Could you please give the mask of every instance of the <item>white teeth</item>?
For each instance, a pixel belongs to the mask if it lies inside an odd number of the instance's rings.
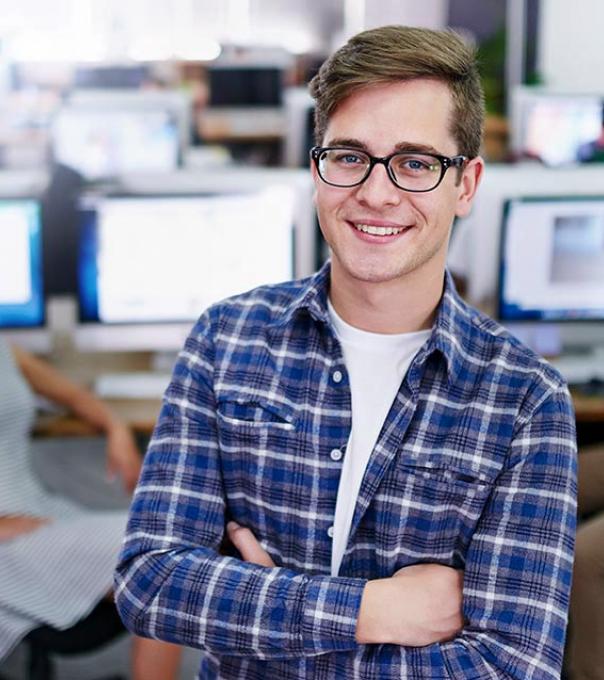
[[[384,236],[395,234],[397,234],[403,231],[403,228],[385,227],[380,227],[372,225],[360,224],[354,224],[355,228],[360,231],[373,235]]]

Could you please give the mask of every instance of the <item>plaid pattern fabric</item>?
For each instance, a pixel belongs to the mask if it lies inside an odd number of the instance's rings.
[[[329,265],[308,280],[260,288],[209,308],[194,327],[178,360],[143,467],[116,576],[116,597],[122,616],[134,632],[204,649],[201,678],[364,678],[559,678],[571,579],[575,517],[576,471],[574,421],[569,396],[559,375],[496,324],[461,302],[448,276],[432,334],[413,360],[387,417],[364,476],[339,577],[330,577],[331,533],[342,461],[331,460],[330,451],[346,446],[351,425],[350,392],[341,350],[330,325],[326,305]],[[357,644],[353,636],[365,580],[390,576],[403,567],[424,561],[464,569],[464,631],[453,640],[420,648]],[[250,528],[278,566],[275,570],[256,566],[218,553],[226,521],[231,518]]]

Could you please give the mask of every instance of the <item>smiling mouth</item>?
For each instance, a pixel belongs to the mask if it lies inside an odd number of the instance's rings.
[[[352,223],[353,227],[359,231],[368,234],[378,236],[387,236],[399,234],[406,230],[409,227],[384,227],[359,223]]]

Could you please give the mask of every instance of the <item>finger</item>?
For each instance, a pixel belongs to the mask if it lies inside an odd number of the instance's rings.
[[[126,491],[131,494],[133,493],[136,487],[138,480],[138,475],[135,471],[131,471],[124,475],[123,482]]]
[[[248,528],[243,527],[232,521],[227,524],[227,531],[229,538],[244,560],[248,562],[267,567],[276,567],[268,553],[263,549],[253,534]]]

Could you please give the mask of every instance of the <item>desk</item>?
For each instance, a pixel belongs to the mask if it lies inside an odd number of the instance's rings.
[[[105,400],[109,407],[127,423],[135,433],[148,437],[152,433],[161,405],[161,400],[115,399],[117,400]],[[67,415],[61,416],[43,416],[38,419],[34,427],[34,436],[39,437],[68,436],[90,436],[99,434],[96,430],[76,417]]]
[[[576,419],[578,424],[585,423],[601,423],[604,429],[604,396],[590,396],[582,394],[576,392],[572,392],[573,402],[576,414]]]
[[[152,433],[161,405],[161,399],[116,399],[105,401],[133,430],[137,434],[148,436]],[[98,434],[89,426],[74,416],[45,416],[38,419],[34,429],[34,435],[39,437],[52,436],[83,436]],[[589,396],[573,393],[573,401],[575,409],[577,424],[601,424],[604,429],[604,396]]]

